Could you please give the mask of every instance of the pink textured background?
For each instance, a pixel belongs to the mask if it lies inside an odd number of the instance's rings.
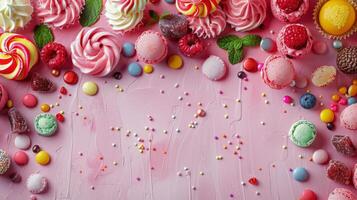
[[[305,91],[288,88],[279,91],[270,89],[264,85],[258,73],[248,74],[249,82],[242,81],[235,75],[242,69],[241,64],[229,65],[229,74],[223,81],[213,82],[205,78],[200,71],[193,67],[201,65],[204,57],[210,54],[219,55],[228,63],[226,53],[217,47],[214,40],[211,40],[206,54],[200,59],[184,59],[185,66],[179,70],[169,69],[164,62],[155,66],[154,74],[145,74],[138,78],[134,78],[127,74],[125,67],[129,60],[122,58],[120,64],[124,77],[119,81],[111,77],[103,78],[96,78],[80,74],[79,84],[72,86],[66,85],[61,78],[56,78],[50,75],[50,70],[41,63],[34,69],[54,81],[58,87],[65,86],[72,95],[58,99],[59,93],[41,94],[32,91],[28,82],[17,82],[0,79],[0,83],[5,85],[20,112],[31,122],[40,111],[40,104],[45,103],[51,104],[60,103],[50,112],[55,114],[63,109],[66,121],[60,125],[56,136],[48,138],[38,136],[34,131],[32,123],[30,136],[33,144],[38,144],[52,155],[52,163],[47,166],[40,166],[34,160],[34,153],[30,150],[26,151],[30,157],[29,165],[22,167],[13,165],[11,169],[19,171],[24,180],[19,184],[12,183],[5,177],[0,177],[0,199],[18,200],[29,199],[30,193],[26,190],[25,181],[28,175],[34,172],[39,172],[49,178],[50,189],[46,194],[37,195],[38,199],[75,200],[81,199],[126,200],[150,199],[161,200],[167,199],[176,200],[247,199],[284,200],[297,199],[305,187],[315,191],[320,199],[326,199],[330,191],[337,187],[344,187],[326,178],[325,167],[317,165],[309,161],[313,151],[320,148],[326,149],[332,158],[345,162],[352,168],[355,160],[338,154],[332,147],[329,141],[333,134],[348,134],[357,143],[354,133],[341,128],[336,122],[337,129],[333,132],[327,130],[324,124],[319,121],[319,111],[324,107],[318,106],[312,110],[304,110],[298,104],[298,99]],[[302,149],[292,144],[287,137],[290,125],[300,119],[312,120],[318,127],[318,138],[310,148]],[[298,72],[307,76],[319,65],[335,65],[335,52],[331,47],[331,41],[326,40],[329,46],[328,54],[321,56],[312,54],[293,61]],[[13,143],[15,136],[10,133],[10,128],[6,114],[1,114],[0,119],[0,147],[12,154],[17,151]],[[339,85],[350,82],[353,77],[347,77],[340,74],[337,82],[325,88],[309,87],[316,96],[324,96],[318,100],[328,106],[330,102],[329,98]],[[283,24],[272,18],[269,10],[264,30],[256,32],[264,37],[275,38]],[[54,31],[56,41],[64,44],[68,48],[81,28],[78,24],[72,28],[61,31]],[[307,182],[301,183],[294,181],[288,169],[300,166],[305,167],[310,173],[310,178]],[[88,80],[94,81],[99,85],[100,91],[95,97],[88,97],[81,92],[81,84]],[[21,102],[22,96],[29,92],[39,97],[39,105],[34,109],[25,108]],[[253,57],[262,63],[268,55],[258,48],[246,48],[246,57]],[[314,38],[323,40],[313,27],[311,11],[301,22],[309,26]],[[207,115],[203,118],[194,119],[198,101],[202,103]],[[149,6],[158,11],[170,10],[176,12],[174,6],[163,2],[158,6]],[[291,95],[297,104],[295,107],[281,103],[283,95]],[[145,147],[152,149],[141,154],[135,145],[139,138],[143,139]],[[110,29],[103,14],[100,21],[94,25]],[[249,178],[255,176],[259,181],[259,186],[253,186],[247,183]],[[23,33],[32,39],[33,22]],[[134,42],[138,34],[133,33],[122,40]],[[179,52],[176,46],[172,41],[169,48],[170,54]],[[192,121],[198,121],[198,126],[193,129],[187,126]],[[240,148],[238,155],[232,154],[238,144]],[[110,127],[120,127],[121,131],[112,131]],[[121,93],[114,85],[118,85],[125,90]],[[153,131],[145,131],[145,126],[156,129]],[[223,160],[216,160],[217,155],[223,156]],[[107,170],[101,171],[103,165],[107,165]],[[152,116],[154,120],[149,122],[148,115]],[[241,181],[247,182],[246,186],[241,186]],[[268,97],[261,97],[262,92],[266,93]],[[175,132],[176,128],[181,129],[180,133]],[[274,30],[276,34],[271,34],[269,30]],[[235,99],[241,99],[241,103],[237,103]],[[261,121],[265,122],[266,126],[260,125]],[[354,35],[349,42],[356,40]],[[113,161],[118,162],[117,166],[113,165]],[[215,140],[214,136],[219,136],[219,140]],[[179,88],[173,87],[178,82]],[[267,99],[271,104],[264,104]],[[226,113],[230,118],[223,118]],[[178,100],[179,96],[183,97],[182,101]],[[235,138],[237,133],[241,139]],[[129,130],[131,136],[126,136]],[[164,135],[163,130],[169,131]],[[112,143],[118,144],[113,148]],[[227,134],[226,139],[221,136]],[[283,145],[288,147],[285,151]],[[261,196],[256,195],[257,190]]]

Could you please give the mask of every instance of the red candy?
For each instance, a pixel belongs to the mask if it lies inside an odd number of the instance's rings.
[[[62,95],[66,95],[67,93],[67,89],[65,87],[61,87],[60,90],[60,92]]]
[[[23,151],[19,151],[17,152],[13,155],[13,159],[16,164],[19,165],[25,165],[27,164],[29,159],[28,160],[28,155]]]
[[[305,189],[302,194],[300,198],[298,199],[301,200],[317,200],[317,196],[316,195],[313,191],[309,189]]]
[[[255,59],[251,58],[247,58],[243,63],[243,67],[246,71],[251,72],[257,72],[258,70],[258,64]]]
[[[258,178],[253,177],[249,179],[248,182],[253,185],[258,185],[259,183],[257,179]]]
[[[352,171],[343,163],[339,161],[331,160],[330,161],[327,170],[327,177],[336,182],[339,183],[343,184],[348,185],[351,183]]]
[[[65,72],[65,73],[63,78],[65,82],[66,83],[71,85],[75,85],[78,81],[78,75],[73,71],[69,71]]]
[[[33,108],[36,107],[38,101],[36,97],[37,96],[35,96],[31,94],[27,94],[23,97],[23,101],[22,101],[25,106],[29,108]]]
[[[61,113],[57,113],[56,115],[56,119],[60,122],[64,122],[65,118],[64,117]]]
[[[42,61],[46,64],[52,69],[60,69],[65,65],[67,58],[67,52],[64,46],[63,45],[58,43],[52,42],[53,43],[49,43],[43,47],[40,54],[41,58]]]
[[[342,105],[347,105],[347,99],[343,98],[342,98],[337,102]]]
[[[336,150],[338,152],[347,156],[356,156],[357,154],[357,153],[356,149],[351,140],[350,137],[341,135],[334,135],[332,138],[332,143]]]

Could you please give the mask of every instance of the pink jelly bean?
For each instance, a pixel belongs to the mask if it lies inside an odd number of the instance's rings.
[[[283,97],[283,102],[287,104],[291,104],[293,101],[292,97],[291,97],[287,95]]]
[[[337,102],[342,105],[347,105],[347,100],[345,98],[342,98]]]
[[[330,109],[335,112],[339,111],[338,110],[338,105],[336,103],[332,103],[330,106]]]

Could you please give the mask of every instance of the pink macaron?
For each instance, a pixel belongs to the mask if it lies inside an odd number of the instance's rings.
[[[357,104],[352,104],[344,109],[340,116],[340,120],[342,125],[346,128],[352,130],[357,130]]]
[[[168,46],[166,38],[164,37],[158,32],[150,31],[150,30],[142,33],[138,38],[135,43],[135,46],[139,60],[145,63],[150,64],[158,63],[162,61],[162,60],[166,58],[168,51]]]
[[[8,100],[8,95],[7,91],[4,87],[4,86],[0,84],[0,111],[4,108]]]
[[[347,189],[343,188],[336,188],[329,194],[328,199],[329,200],[357,200],[357,198],[355,194],[351,191]]]
[[[295,76],[295,70],[292,62],[288,59],[280,55],[272,55],[274,56],[269,56],[266,60],[264,65],[261,71],[261,75],[265,84],[274,89],[281,89],[289,85],[293,80]]]

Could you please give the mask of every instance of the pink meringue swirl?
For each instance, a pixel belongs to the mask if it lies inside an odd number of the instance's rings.
[[[36,8],[37,12],[37,16],[41,22],[49,25],[56,28],[66,28],[75,23],[78,22],[81,12],[85,4],[85,0],[38,0]]]
[[[73,65],[79,68],[82,73],[91,75],[101,77],[105,76],[111,73],[117,66],[119,62],[121,50],[121,46],[118,40],[118,36],[99,27],[92,28],[83,28],[78,35],[75,40],[71,45],[72,59]]]
[[[187,18],[189,22],[189,27],[192,31],[195,34],[199,37],[205,38],[214,38],[221,34],[224,30],[226,26],[226,16],[222,9],[219,7],[217,7],[217,10],[210,14],[206,17],[202,18],[193,17],[189,17]]]
[[[256,28],[262,24],[266,16],[267,5],[266,0],[223,0],[222,5],[223,9],[227,17],[227,21],[236,31],[243,32],[252,30]]]

